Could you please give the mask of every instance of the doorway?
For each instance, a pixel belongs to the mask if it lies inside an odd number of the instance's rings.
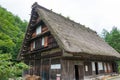
[[[84,76],[83,67],[83,65],[76,65],[74,66],[75,70],[75,80],[83,80]]]
[[[99,63],[95,62],[95,72],[97,76],[98,74],[98,64]]]

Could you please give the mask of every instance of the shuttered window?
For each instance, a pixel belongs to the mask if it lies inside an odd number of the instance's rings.
[[[31,43],[30,48],[31,52],[33,49],[33,43]]]
[[[35,41],[33,41],[33,49],[35,49]]]
[[[47,47],[48,45],[48,37],[46,36],[42,38],[42,46]]]
[[[38,26],[36,29],[36,33],[37,35],[41,33],[41,26]]]
[[[34,40],[31,44],[31,52],[34,48],[35,50],[35,42]]]

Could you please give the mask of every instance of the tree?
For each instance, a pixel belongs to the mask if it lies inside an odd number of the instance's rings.
[[[116,28],[118,27],[113,27],[113,28],[109,33],[108,31],[104,29],[102,33],[103,35],[102,34],[103,39],[117,51],[120,53],[120,31]],[[120,73],[120,60],[116,61],[116,62],[118,65],[118,70]]]
[[[10,12],[9,12],[5,9],[0,6],[0,53],[11,53],[13,57],[12,58],[16,59],[16,57],[19,52],[22,41],[24,36],[23,36],[25,32],[27,24],[27,21],[24,20],[23,22],[18,16],[14,15]]]
[[[19,75],[21,75],[22,71],[22,70],[27,68],[27,64],[26,66],[23,62],[19,62],[15,60],[18,53],[19,53],[20,47],[22,41],[24,36],[23,36],[26,29],[27,23],[28,22],[24,20],[23,22],[18,16],[14,15],[10,12],[0,6],[0,80],[8,80],[9,77],[15,77]]]
[[[19,62],[12,60],[12,58],[11,54],[1,54],[0,57],[0,80],[8,80],[8,78],[14,78],[22,74],[22,71],[28,68],[28,66],[22,62]]]
[[[120,30],[117,29],[117,27],[113,27],[113,28],[109,33],[108,31],[104,29],[102,33],[104,35],[102,36],[106,42],[110,45],[117,51],[120,53]]]

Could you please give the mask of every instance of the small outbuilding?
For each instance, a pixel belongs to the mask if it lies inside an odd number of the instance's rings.
[[[29,70],[24,71],[24,74],[36,75],[41,76],[42,80],[84,80],[88,79],[89,80],[93,78],[110,74],[115,73],[117,73],[117,65],[115,61],[120,59],[120,54],[117,52],[110,46],[101,38],[98,36],[96,32],[90,29],[85,27],[85,26],[75,22],[63,16],[45,8],[41,6],[36,3],[35,2],[32,6],[31,17],[28,25],[23,43],[20,52],[18,56],[18,59],[22,60],[31,67],[30,68]]]

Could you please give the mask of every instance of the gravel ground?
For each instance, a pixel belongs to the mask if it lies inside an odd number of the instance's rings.
[[[120,76],[116,76],[110,79],[106,79],[109,80],[120,80]]]

